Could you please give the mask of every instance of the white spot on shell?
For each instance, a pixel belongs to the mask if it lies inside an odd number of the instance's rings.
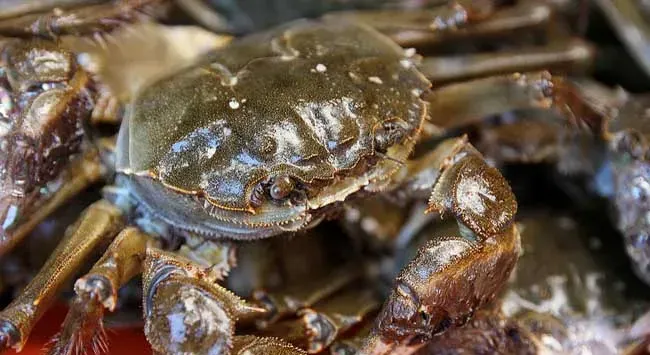
[[[318,63],[320,64],[317,64],[315,68],[316,68],[316,71],[322,73],[326,72],[327,68],[324,64]]]
[[[240,104],[238,100],[234,98],[231,98],[228,103],[230,108],[234,110],[238,109],[240,106]]]
[[[380,77],[374,76],[372,76],[368,78],[369,81],[376,84],[383,84],[383,82]]]
[[[413,57],[416,53],[416,49],[414,48],[406,48],[404,51],[404,55],[407,57]]]

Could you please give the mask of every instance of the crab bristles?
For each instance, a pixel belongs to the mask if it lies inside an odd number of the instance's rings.
[[[97,355],[107,353],[108,349],[108,345],[105,331],[103,325],[103,318],[104,308],[96,297],[87,298],[89,297],[76,296],[70,303],[70,308],[62,326],[61,331],[47,344],[50,346],[47,352],[48,355],[75,355],[86,354],[90,352]]]

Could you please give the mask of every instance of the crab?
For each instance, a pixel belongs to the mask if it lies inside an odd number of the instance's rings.
[[[432,83],[423,75],[436,78],[435,65],[417,65],[413,50],[405,50],[377,30],[339,15],[316,21],[301,21],[239,39],[196,64],[142,88],[128,105],[116,145],[114,185],[105,189],[104,199],[91,205],[69,231],[40,273],[0,315],[0,345],[20,349],[34,324],[94,248],[112,243],[90,272],[75,283],[76,296],[54,351],[69,352],[84,342],[100,342],[102,313],[115,307],[118,288],[140,272],[144,280],[145,334],[156,352],[301,353],[279,339],[233,335],[237,324],[269,316],[269,309],[240,299],[218,284],[233,264],[232,247],[239,244],[305,230],[337,215],[346,204],[373,195],[394,193],[405,199],[428,196],[428,211],[457,219],[460,229],[455,235],[429,241],[399,275],[362,348],[363,353],[411,352],[427,343],[434,335],[467,322],[475,311],[493,298],[508,278],[519,254],[519,234],[513,222],[517,204],[507,183],[463,137],[444,140],[415,160],[408,159],[426,128],[425,119],[436,115],[423,100]],[[510,83],[532,105],[562,104],[565,92],[554,90],[562,80],[543,73],[489,78],[494,83]],[[470,20],[482,19],[485,12],[454,6],[450,21],[463,14]],[[573,44],[568,62],[582,61],[591,51]],[[516,63],[480,72],[486,76],[520,64]],[[202,252],[217,254],[219,262],[204,256]],[[443,22],[447,26],[463,27],[463,23]],[[432,35],[439,40],[444,28]]]
[[[108,32],[121,28],[126,22],[138,20],[139,11],[152,7],[160,1],[120,1],[97,5],[92,5],[64,12],[50,9],[56,3],[45,5],[38,2],[21,3],[19,7],[2,9],[5,14],[0,33],[6,36],[19,36],[21,40],[12,39],[7,41],[24,43],[39,41],[59,50],[67,57],[75,71],[82,73],[73,52],[57,45],[62,42],[67,44],[66,39],[58,36],[66,35],[94,37],[106,47],[108,41],[102,37]],[[15,196],[27,196],[3,203],[3,239],[0,255],[11,249],[41,220],[57,206],[99,177],[95,166],[83,172],[76,171],[60,174],[56,171],[49,172],[52,176],[36,177],[30,176],[27,185],[16,189]],[[524,29],[541,27],[550,17],[550,9],[537,5],[523,4],[512,9],[506,10],[483,22],[475,29],[470,27],[465,31],[441,31],[443,37],[435,36],[425,37],[426,29],[420,25],[393,33],[395,39],[404,44],[415,44],[417,40],[402,38],[404,33],[439,42],[449,36],[469,37],[484,34],[492,35],[517,28]],[[523,62],[533,61],[535,66],[564,66],[571,63],[581,64],[586,58],[576,58],[572,53],[578,52],[583,45],[573,43],[566,46],[559,46],[504,54],[503,58],[518,57]],[[94,106],[91,121],[119,123],[119,116],[111,93],[105,92],[103,82],[91,81],[89,90],[81,90],[89,95]],[[520,61],[499,60],[503,67],[488,65],[488,71],[483,72],[483,58],[468,67],[469,71],[475,73],[468,75],[487,75],[491,73],[513,70]],[[76,132],[76,138],[62,139],[66,144],[78,143],[82,135],[80,120],[70,120],[65,128],[62,123],[58,128]],[[66,161],[78,154],[79,148],[77,144],[73,149],[59,155],[58,169],[74,170]],[[446,58],[440,62],[424,63],[429,69],[429,75],[438,82],[445,81],[435,71],[436,67],[458,58]],[[438,19],[453,18],[463,15],[463,8],[454,7],[450,10],[441,10]],[[7,154],[5,165],[11,166],[11,161],[19,161],[23,158],[21,154]],[[67,193],[61,192],[53,196],[59,185],[65,187],[77,186]],[[540,58],[556,55],[560,60],[540,63]],[[20,181],[25,179],[12,177],[18,173],[6,172],[3,177]],[[12,121],[5,131],[21,131]],[[85,2],[60,2],[61,6],[70,6]],[[47,133],[43,132],[42,137],[36,133],[36,139],[46,139]],[[106,17],[97,17],[96,13],[103,13]],[[3,192],[7,193],[14,188],[5,188]],[[46,143],[35,151],[44,150]],[[82,116],[81,110],[71,110]],[[30,15],[16,16],[28,11]],[[404,21],[409,21],[412,16],[407,15]],[[32,198],[28,198],[29,192],[35,194]],[[4,186],[9,186],[15,182],[7,182]],[[70,178],[69,184],[62,182]],[[511,22],[517,23],[513,29]],[[467,74],[457,73],[461,77]],[[32,215],[30,211],[39,211]],[[76,180],[72,176],[80,176]],[[462,27],[461,23],[454,25]]]
[[[116,188],[106,189],[106,198],[90,205],[34,280],[0,315],[3,344],[20,348],[36,320],[52,301],[62,283],[96,245],[113,240],[102,260],[74,285],[78,295],[61,335],[74,347],[76,337],[95,337],[90,324],[97,323],[103,308],[113,309],[117,288],[140,271],[144,279],[145,332],[155,351],[228,351],[242,338],[231,338],[236,319],[250,317],[261,312],[214,283],[224,272],[217,267],[204,267],[164,247],[173,235],[210,241],[259,239],[311,227],[334,213],[343,202],[403,183],[408,175],[404,163],[413,148],[427,113],[420,96],[430,85],[400,47],[370,28],[343,21],[300,22],[271,32],[244,38],[211,55],[204,63],[149,86],[135,98],[121,127],[116,150]],[[378,332],[369,337],[368,352],[379,352],[382,347],[425,341],[431,333],[465,322],[473,309],[488,301],[505,281],[516,260],[519,237],[512,221],[517,206],[508,186],[496,169],[489,167],[465,139],[451,139],[432,152],[434,176],[431,208],[453,214],[472,231],[473,240],[458,236],[430,243],[406,270],[379,319]],[[455,287],[453,300],[436,300],[433,286],[453,276],[440,270],[477,274],[479,269],[491,269],[472,286]],[[190,327],[181,338],[167,336],[173,315],[178,313]],[[285,79],[289,72],[301,76],[306,70],[311,80]],[[420,281],[417,269],[428,268],[432,276]],[[269,340],[264,347],[269,352],[281,343]],[[263,94],[271,89],[276,93],[274,100]],[[153,208],[163,203],[168,206],[165,211]],[[203,316],[191,321],[191,314]],[[430,260],[429,253],[441,256]]]

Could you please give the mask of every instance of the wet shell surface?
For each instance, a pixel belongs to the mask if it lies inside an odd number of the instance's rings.
[[[371,183],[388,179],[410,153],[426,113],[426,106],[419,95],[431,85],[417,70],[404,50],[374,30],[354,24],[332,20],[296,22],[268,32],[243,38],[216,52],[200,64],[156,83],[145,90],[136,98],[121,129],[118,145],[118,170],[136,180],[138,188],[152,190],[172,201],[171,193],[200,200],[205,218],[194,217],[194,224],[212,224],[207,229],[220,229],[213,220],[251,227],[265,228],[284,225],[289,229],[304,225],[313,219],[310,212],[343,200]],[[172,212],[166,218],[172,222],[185,218],[182,211]],[[297,190],[302,199],[281,197],[296,197]]]

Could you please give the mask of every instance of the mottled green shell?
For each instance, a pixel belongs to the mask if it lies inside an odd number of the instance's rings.
[[[330,21],[301,21],[264,33],[246,37],[211,55],[209,61],[151,85],[138,96],[122,128],[118,156],[118,170],[129,175],[151,176],[173,190],[202,196],[219,209],[259,214],[266,208],[253,208],[250,199],[252,190],[261,180],[282,173],[306,184],[316,181],[333,184],[341,180],[334,177],[356,166],[358,162],[375,154],[375,134],[385,121],[399,119],[407,124],[407,138],[398,144],[400,149],[389,149],[388,156],[404,160],[412,148],[414,136],[418,134],[426,109],[419,96],[430,84],[414,67],[401,48],[374,30],[354,24]],[[303,211],[333,201],[325,195],[303,207]],[[386,169],[385,164],[376,164],[361,172],[365,179],[372,178],[370,169]],[[332,195],[338,192],[325,188],[322,193]]]

